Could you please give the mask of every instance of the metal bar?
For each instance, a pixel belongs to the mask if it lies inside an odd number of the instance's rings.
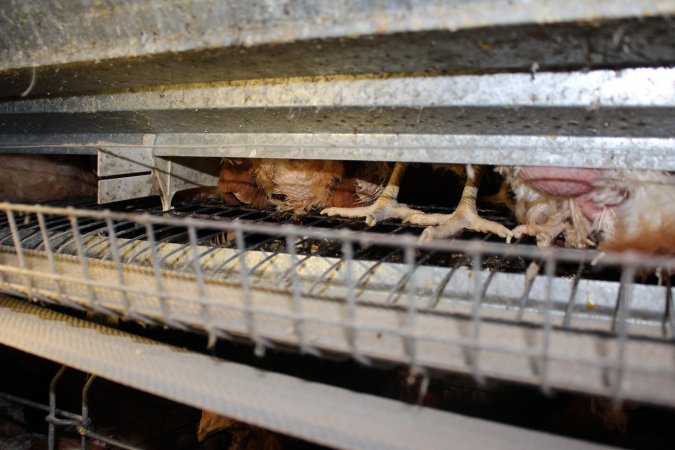
[[[306,381],[189,352],[92,323],[72,318],[13,300],[1,299],[0,340],[5,344],[113,381],[201,409],[205,409],[255,425],[331,447],[344,448],[447,448],[448,442],[462,442],[471,447],[521,449],[556,448],[598,448],[594,444],[522,429],[422,407],[407,407],[398,402]],[[108,357],[115,354],[115,362]]]
[[[71,228],[76,244],[77,251],[79,256],[78,260],[80,263],[82,274],[84,280],[90,280],[91,278],[89,271],[87,255],[83,251],[83,246],[79,228],[77,223],[78,219],[74,216],[70,216],[70,220]],[[100,311],[100,307],[97,303],[95,293],[91,286],[88,284],[86,285],[87,291],[87,296],[90,308],[95,311]]]
[[[47,405],[10,394],[4,392],[0,392],[0,397],[4,398],[9,401],[15,403],[45,412],[49,413],[50,407]],[[71,420],[75,421],[79,421],[83,418],[81,416],[68,411],[62,410],[55,407],[55,412],[59,415]]]
[[[292,260],[291,268],[284,274],[283,278],[287,277],[290,271],[292,294],[292,304],[293,312],[296,317],[293,323],[293,329],[298,339],[300,351],[304,354],[310,354],[314,356],[320,356],[321,354],[319,350],[312,346],[308,345],[307,338],[306,321],[304,315],[302,299],[302,289],[300,280],[297,272],[295,269],[298,265],[298,258],[294,240],[297,237],[291,233],[286,234],[286,245]]]
[[[203,251],[200,255],[200,259],[219,249],[224,248],[230,248],[230,245],[226,243],[219,243],[218,245],[214,245]],[[162,259],[161,262],[163,263],[171,256],[184,250],[187,247],[183,246],[177,248],[171,252],[167,253]],[[233,220],[237,220],[252,214],[255,214],[259,211],[249,211],[236,216]],[[214,236],[221,235],[225,233],[221,230],[221,231],[207,236],[202,239],[210,238]],[[182,270],[184,270],[188,265],[187,261]],[[213,272],[213,273],[217,273],[217,270]]]
[[[414,282],[410,277],[416,268],[415,251],[413,247],[408,246],[404,250],[404,263],[408,269],[406,272],[406,281],[407,285],[406,294],[407,301],[406,306],[407,313],[404,317],[404,323],[402,323],[403,335],[403,344],[406,353],[409,359],[409,364],[414,375],[422,370],[418,360],[416,329],[416,315],[417,303],[415,300],[417,295],[415,291],[416,289]],[[430,253],[424,256],[430,256]]]
[[[106,226],[108,233],[108,237],[111,255],[117,271],[119,286],[125,286],[126,284],[119,250],[115,228],[115,223],[110,218],[106,218]],[[134,318],[131,304],[126,290],[121,290],[124,317],[129,318]]]
[[[192,220],[188,218],[186,222],[189,238],[189,244],[191,248],[193,259],[193,268],[196,280],[198,292],[198,297],[201,301],[207,298],[202,270],[199,258],[199,252],[197,244],[197,239],[196,230]],[[217,335],[214,329],[212,317],[209,306],[202,303],[201,308],[201,312],[208,335],[209,348],[215,342]]]
[[[262,241],[244,248],[243,252],[244,251],[250,251],[259,249],[265,245],[275,241],[279,239],[278,233],[274,233],[272,236]],[[238,253],[229,258],[224,261],[212,271],[210,275],[213,276],[219,272],[231,262],[232,262],[239,258],[239,254]],[[266,257],[248,270],[253,273],[256,269],[276,255],[278,255],[278,252],[271,252],[271,254],[266,256]],[[281,223],[286,223],[289,221],[285,221]],[[216,250],[214,247],[214,251]]]
[[[455,262],[450,270],[442,279],[433,292],[429,299],[427,308],[430,309],[436,307],[440,300],[441,295],[457,270],[462,264],[470,260],[470,255],[466,255]],[[484,297],[488,289],[493,276],[496,272],[496,269],[489,273],[483,288],[481,296]],[[484,242],[488,240],[491,236],[491,234],[486,234],[481,241]],[[508,258],[510,254],[505,253],[503,258]],[[520,238],[513,243],[516,244],[520,243]],[[504,263],[501,261],[500,265]]]
[[[446,273],[437,285],[430,297],[429,302],[427,307],[430,309],[435,308],[439,304],[441,296],[446,287],[463,262],[469,258],[465,257],[461,259],[456,261],[451,268],[451,270]]]
[[[625,373],[626,344],[628,340],[628,319],[630,312],[630,305],[632,285],[635,274],[635,268],[629,265],[622,268],[621,279],[621,284],[617,301],[617,311],[614,329],[618,337],[616,363],[616,369],[610,372],[610,396],[615,408],[618,408],[623,400],[622,391]]]
[[[347,287],[347,293],[342,311],[345,335],[352,357],[356,360],[365,365],[371,365],[371,360],[360,353],[358,346],[358,329],[356,322],[357,306],[355,296],[355,290],[356,286],[354,278],[353,267],[353,249],[352,242],[344,241],[342,247],[342,256],[345,267],[345,283]]]
[[[517,315],[517,320],[522,321],[524,316],[527,305],[532,288],[541,268],[542,261],[531,261],[526,270],[525,286],[522,294],[520,298],[518,303],[519,307]]]
[[[664,328],[667,328],[666,321],[669,320],[669,331],[671,339],[675,336],[675,303],[673,293],[673,289],[670,278],[666,272],[665,278],[666,278],[665,306],[664,323]],[[668,335],[665,329],[663,334]]]
[[[55,258],[49,242],[49,238],[47,234],[47,228],[45,223],[44,216],[41,212],[37,212],[36,214],[42,238],[42,243],[48,258],[50,270],[51,273],[57,275],[58,273]],[[83,308],[68,299],[64,293],[63,283],[61,279],[56,279],[55,281],[57,289],[58,299],[61,302],[65,305],[73,308],[82,310]]]
[[[82,391],[82,404],[81,408],[82,412],[82,418],[81,425],[78,429],[78,431],[81,435],[81,440],[82,450],[89,450],[89,437],[86,433],[90,432],[89,428],[91,423],[89,416],[89,392],[93,383],[96,379],[96,375],[90,375],[85,384]]]
[[[63,237],[69,235],[71,226],[70,221],[68,217],[62,217],[64,218],[49,223],[50,241],[54,242]],[[42,242],[35,248],[39,250],[44,243]],[[58,226],[54,226],[55,222],[60,224]]]
[[[102,434],[85,430],[83,438],[87,437],[113,446],[113,448],[119,448],[125,450],[142,450],[142,448],[135,446],[130,445],[108,437]]]
[[[280,277],[279,276],[279,281],[286,280],[291,273],[295,273],[295,270],[313,256],[313,253],[309,253],[301,259],[296,259],[294,264]],[[327,217],[323,217],[302,226],[311,227],[321,223],[327,222],[331,221]],[[299,241],[293,244],[293,252],[297,257],[297,252],[295,247],[302,243],[307,242],[305,241],[309,240],[304,238]],[[286,240],[286,244],[288,247],[288,240]]]
[[[23,237],[21,238],[21,242],[23,243],[27,241],[32,237],[39,233],[39,225],[35,224],[37,225],[28,226],[22,225]],[[4,244],[6,240],[9,235],[0,240],[0,245]]]
[[[118,234],[117,237],[121,237],[128,234],[142,229],[142,226],[140,224],[136,224],[136,225],[129,228]],[[143,234],[143,235],[136,237],[135,240],[130,240],[124,243],[120,248],[122,248],[128,245],[131,245],[135,242],[133,241],[147,238],[147,234]],[[165,242],[171,238],[176,236],[170,236],[167,238],[163,239],[157,242]],[[135,256],[139,256],[145,250],[141,249]],[[199,212],[205,210],[205,209],[200,209],[195,212]],[[133,221],[127,221],[133,224]],[[149,248],[145,248],[146,251]],[[182,208],[187,208],[186,206]],[[162,260],[160,263],[164,262]],[[167,229],[165,228],[163,231]]]
[[[170,242],[175,239],[177,240],[189,234],[185,231],[178,231],[181,229],[176,229],[177,232],[164,237],[156,241],[156,245],[159,245],[163,243]],[[137,260],[139,256],[146,252],[150,250],[149,246],[144,246],[146,247],[142,247],[129,257],[125,262],[132,264]],[[138,237],[134,240],[135,242],[142,241],[148,235],[143,235]],[[185,244],[182,250],[185,250],[190,244]],[[162,257],[161,263],[164,263],[166,259]],[[162,230],[162,234],[166,232],[168,228]]]
[[[152,146],[154,154],[165,156],[233,157],[242,158],[251,157],[252,150],[260,158],[321,159],[348,160],[429,162],[466,164],[505,165],[540,165],[566,167],[589,167],[615,169],[675,170],[672,155],[673,137],[655,137],[619,136],[607,137],[562,135],[555,131],[544,137],[517,133],[472,135],[459,131],[455,134],[448,134],[448,130],[439,130],[438,134],[426,134],[419,131],[404,134],[374,133],[354,133],[350,128],[349,133],[316,132],[311,134],[291,133],[158,133],[157,143]],[[25,143],[28,137],[24,135],[3,134],[3,142],[0,146],[0,153],[29,152],[67,154],[73,150],[95,154],[100,138],[95,134],[40,134],[42,141]],[[116,144],[122,148],[138,146],[124,143],[124,134],[120,134]],[[633,148],[642,148],[642,152],[633,152]],[[114,146],[108,142],[105,146]]]
[[[100,231],[103,226],[105,222],[101,220],[99,221],[93,221],[86,224],[78,224],[78,234],[80,241],[84,238],[91,236],[95,234]],[[67,247],[78,239],[75,235],[69,239],[63,241],[57,246],[53,250],[58,253]],[[95,228],[93,230],[86,233],[81,233],[84,231],[93,227]],[[83,254],[86,254],[83,249],[82,248]]]
[[[23,249],[21,245],[21,241],[18,232],[13,212],[8,210],[6,213],[8,220],[15,251],[19,262],[20,267],[23,269],[27,269],[26,262]],[[30,276],[26,278],[27,281],[29,297],[31,299],[35,299],[35,295],[33,291],[33,280]]]
[[[158,245],[165,242],[169,242],[173,239],[178,239],[188,234],[182,231],[175,234],[171,234],[157,241]],[[148,251],[149,247],[145,246],[140,249],[129,258],[128,263],[132,263],[142,254]],[[194,211],[191,213],[196,214],[208,210],[208,208],[202,208]],[[136,240],[141,240],[147,237],[147,233],[146,235],[137,236]],[[168,227],[161,230],[163,234],[173,227]],[[163,264],[167,257],[163,257],[159,264]],[[187,248],[189,244],[185,244],[185,246],[181,249],[183,250]],[[133,242],[129,242],[124,245],[129,245],[133,244]],[[185,227],[175,227],[179,230]],[[134,230],[131,228],[130,232]]]
[[[468,365],[470,366],[473,377],[478,383],[483,384],[485,381],[485,377],[481,371],[479,358],[480,340],[480,308],[482,299],[480,286],[481,264],[481,254],[477,252],[472,252],[471,256],[472,264],[472,275],[473,285],[472,289],[473,295],[471,310],[471,340],[472,344],[467,354],[468,360]]]
[[[577,271],[575,275],[572,280],[572,286],[570,290],[570,294],[563,322],[563,327],[570,327],[574,309],[579,282],[583,273],[585,266],[583,262],[579,263]]]
[[[244,235],[242,230],[239,229],[235,231],[235,239],[240,272],[240,280],[243,297],[244,310],[248,334],[255,344],[255,353],[259,356],[263,356],[266,347],[269,343],[261,339],[257,332],[255,314],[252,303],[252,298],[250,282],[250,270],[246,260]],[[216,341],[210,341],[208,346],[211,347]]]
[[[365,283],[367,276],[373,272],[377,267],[388,259],[394,254],[401,249],[394,249],[386,255],[381,258],[365,272],[359,278],[356,283],[357,287],[358,286]],[[390,234],[396,234],[401,230],[405,228],[405,225],[402,225],[393,230]],[[363,249],[363,250],[357,253],[354,257],[358,257],[365,253],[367,249]]]
[[[172,324],[178,328],[184,329],[185,327],[174,321],[171,316],[167,302],[167,295],[163,283],[161,269],[158,256],[153,226],[150,222],[145,224],[146,234],[149,238],[148,245],[151,250],[151,262],[155,280],[156,292],[162,314],[162,320],[166,323]]]
[[[105,238],[107,237],[103,235],[96,241],[92,240],[85,248],[85,252],[88,254],[94,250],[97,247],[106,243],[110,240]],[[116,223],[115,228],[120,228],[127,225],[134,225],[133,222],[127,221],[120,221]],[[111,224],[113,219],[108,218],[105,219],[107,225],[109,221]],[[110,229],[107,231],[110,232]]]
[[[634,68],[619,70],[602,70],[563,72],[538,72],[534,78],[531,73],[502,73],[479,75],[399,77],[333,77],[321,82],[304,79],[292,79],[282,83],[221,84],[174,90],[108,94],[67,97],[40,98],[0,103],[0,115],[63,114],[137,111],[147,113],[166,110],[192,110],[196,108],[253,110],[257,109],[296,108],[327,109],[336,107],[345,108],[409,108],[413,109],[450,107],[459,108],[493,106],[511,108],[515,106],[545,108],[586,108],[593,104],[597,109],[613,107],[649,107],[670,108],[674,107],[672,82],[675,68]]]
[[[542,325],[544,331],[541,344],[541,356],[538,361],[538,369],[541,382],[540,387],[544,394],[549,395],[551,391],[549,376],[549,357],[552,326],[552,319],[553,297],[552,293],[553,285],[553,280],[556,270],[556,265],[555,260],[549,257],[546,261],[545,265],[546,277],[546,290],[544,310],[544,319]]]
[[[66,366],[64,365],[59,370],[50,382],[49,393],[49,415],[47,416],[48,426],[48,450],[55,450],[55,441],[56,411],[56,387],[66,370]]]
[[[149,240],[149,236],[146,231],[146,233],[129,239],[127,241],[120,245],[120,250],[125,247],[130,246],[137,242],[146,241],[144,240]],[[120,237],[143,229],[145,226],[137,223],[134,227],[126,230],[118,234],[118,237]]]
[[[406,285],[413,275],[418,264],[421,265],[428,260],[433,256],[434,252],[430,252],[421,257],[417,264],[413,263],[409,265],[409,270],[405,272],[405,273],[392,288],[387,298],[386,303],[392,304],[396,302],[395,295]],[[411,247],[406,247],[405,250],[406,252]],[[405,251],[404,254],[405,257]]]
[[[252,273],[269,261],[280,254],[282,252],[278,250],[274,250],[267,255],[253,266],[250,268],[250,272]],[[260,248],[266,244],[279,240],[279,236],[272,236],[272,237],[262,242],[252,246],[250,246],[245,250],[249,251]],[[293,245],[297,245],[307,241],[307,238],[303,238],[298,242]]]
[[[2,4],[3,29],[0,36],[5,44],[2,50],[0,70],[100,61],[133,55],[147,58],[180,50],[183,55],[202,49],[275,47],[290,44],[300,59],[308,48],[303,43],[309,40],[322,41],[339,38],[348,42],[356,37],[374,35],[395,36],[414,32],[437,31],[464,32],[485,27],[511,27],[522,24],[550,24],[560,22],[583,23],[638,17],[645,20],[649,17],[673,14],[673,5],[647,0],[602,2],[575,0],[570,1],[554,0],[534,4],[521,0],[506,4],[497,0],[461,2],[436,0],[410,3],[366,2],[361,4],[301,1],[283,9],[283,2],[275,1],[262,8],[245,1],[189,0],[178,4],[154,1],[149,4],[134,0],[118,1],[108,7],[104,16],[95,13],[90,4],[57,6],[51,3],[39,3],[22,10],[20,0],[12,0]],[[36,24],[34,17],[50,17],[49,26]],[[216,37],[210,34],[216,23],[222,28]],[[188,19],[190,24],[189,33],[182,28]],[[88,23],[87,29],[77,30],[81,23]],[[128,21],[131,14],[137,19]]]
[[[339,270],[339,266],[344,262],[341,260],[339,260],[329,266],[325,271],[320,274],[316,281],[312,284],[308,290],[308,293],[311,294],[318,286],[320,284],[325,281],[328,274],[334,270]],[[362,275],[358,281],[357,279],[357,285],[361,282],[361,278],[363,278],[368,273],[372,272],[381,261],[393,254],[395,251],[389,252],[389,254],[382,258],[367,270],[366,274]],[[367,253],[368,251],[367,246],[355,254],[353,258],[358,258]],[[402,228],[402,227],[395,229],[398,230]]]

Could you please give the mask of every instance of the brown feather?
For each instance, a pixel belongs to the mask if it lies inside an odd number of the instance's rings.
[[[644,230],[649,230],[646,232],[632,235],[626,234],[623,230],[619,230],[613,240],[602,243],[599,248],[605,251],[621,251],[630,250],[650,254],[657,254],[670,255],[675,254],[675,220],[672,220],[654,229],[652,228],[651,223],[646,223],[643,219],[642,224]]]
[[[388,173],[389,167],[386,163],[360,162],[350,162],[318,160],[258,159],[226,159],[222,165],[218,189],[219,195],[228,204],[235,205],[246,204],[258,209],[271,206],[282,211],[291,211],[298,213],[334,206],[347,207],[372,203],[378,197]]]
[[[228,159],[223,162],[219,176],[218,191],[221,197],[226,204],[235,206],[242,205],[248,205],[254,208],[261,209],[271,206],[264,191],[256,182],[255,174],[251,160]]]

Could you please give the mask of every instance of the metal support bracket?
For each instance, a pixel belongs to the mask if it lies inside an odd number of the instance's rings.
[[[171,209],[171,202],[176,192],[201,187],[215,186],[218,181],[217,167],[211,161],[186,157],[170,157],[154,156],[153,151],[156,135],[152,134],[145,134],[141,145],[137,147],[121,146],[112,143],[100,142],[97,147],[98,162],[97,173],[100,178],[98,185],[98,203],[101,204],[156,195],[160,196],[164,211]]]

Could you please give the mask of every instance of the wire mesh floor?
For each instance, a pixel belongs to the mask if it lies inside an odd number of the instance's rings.
[[[489,236],[419,243],[415,237],[422,229],[387,221],[368,231],[362,222],[314,215],[301,216],[228,207],[209,201],[180,203],[169,213],[128,202],[111,212],[85,202],[70,208],[0,204],[5,216],[0,219],[0,282],[4,291],[36,299],[179,328],[206,331],[211,338],[244,338],[254,341],[258,353],[278,344],[320,356],[333,352],[349,354],[366,365],[381,360],[398,362],[418,370],[470,372],[477,380],[493,377],[535,383],[546,391],[558,387],[612,396],[617,401],[627,398],[675,405],[675,348],[672,344],[673,328],[671,275],[675,268],[673,258],[607,254],[560,248],[538,249],[529,242],[506,244]],[[496,211],[483,211],[483,215],[505,222]]]

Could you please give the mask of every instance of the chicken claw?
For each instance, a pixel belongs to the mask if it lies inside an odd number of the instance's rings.
[[[380,196],[374,203],[368,206],[347,208],[335,207],[327,208],[322,210],[321,214],[332,216],[339,216],[351,218],[357,218],[364,217],[367,225],[372,226],[378,222],[388,218],[396,218],[405,220],[408,217],[422,212],[408,207],[404,204],[398,203],[397,198],[401,179],[408,164],[402,163],[397,163],[394,168],[387,184]]]
[[[465,229],[487,233],[493,233],[507,239],[513,234],[510,230],[501,224],[480,217],[477,212],[476,205],[476,200],[480,178],[483,169],[479,166],[467,166],[467,179],[459,205],[453,214],[428,214],[410,207],[397,201],[400,181],[407,165],[406,163],[397,163],[394,168],[388,184],[378,199],[370,206],[351,208],[326,208],[320,213],[331,216],[336,215],[353,218],[365,217],[366,223],[371,226],[386,218],[396,218],[411,224],[427,226],[421,235],[419,240],[424,241],[436,238],[442,239],[458,235]]]
[[[512,232],[504,226],[496,222],[485,219],[479,216],[475,208],[465,204],[461,204],[453,214],[427,214],[421,213],[412,215],[405,220],[409,223],[428,226],[423,232],[420,237],[420,241],[427,241],[431,239],[439,239],[451,237],[458,235],[465,229],[484,233],[492,233],[504,238],[510,239]]]
[[[345,208],[335,207],[327,208],[321,211],[321,214],[331,216],[340,216],[348,218],[358,218],[363,217],[368,226],[372,226],[385,219],[394,218],[405,220],[410,217],[422,213],[419,211],[408,207],[404,204],[399,203],[394,199],[381,197],[375,202],[369,206],[359,207],[351,207]]]
[[[556,226],[552,226],[542,225],[540,226],[532,224],[522,225],[515,227],[512,231],[512,238],[519,239],[525,236],[532,236],[536,237],[537,245],[540,247],[548,247],[557,236],[565,230],[564,224],[560,224]],[[511,243],[511,237],[507,237],[507,243]]]
[[[595,246],[594,242],[587,238],[585,234],[579,232],[577,228],[565,223],[550,223],[550,221],[543,225],[529,224],[520,225],[512,230],[512,237],[519,239],[524,236],[534,236],[537,242],[537,246],[542,247],[547,247],[551,245],[557,236],[563,233],[564,237],[564,247],[583,248]],[[511,238],[507,236],[507,242],[510,243]]]
[[[507,228],[499,223],[482,218],[477,214],[476,201],[479,184],[483,169],[479,166],[467,166],[467,180],[457,209],[451,215],[437,214],[427,214],[421,213],[410,216],[407,221],[414,224],[429,225],[420,236],[420,241],[425,241],[435,238],[446,238],[458,235],[465,229],[487,233],[493,233],[508,239],[512,236],[512,232]]]

